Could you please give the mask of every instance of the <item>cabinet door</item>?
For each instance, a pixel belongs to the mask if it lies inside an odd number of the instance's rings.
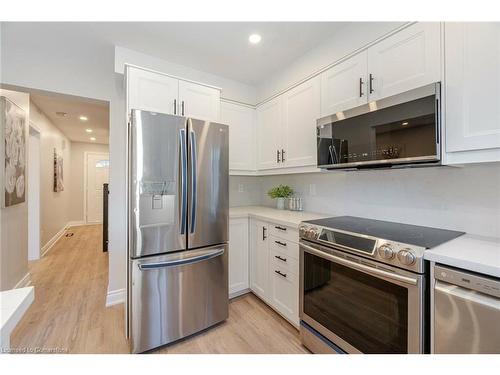
[[[229,166],[230,170],[250,171],[255,170],[255,163],[256,145],[255,141],[256,125],[256,114],[255,109],[246,106],[225,102],[221,102],[221,122],[229,126]]]
[[[500,23],[483,23],[475,22],[473,23],[449,23],[445,24],[446,118],[446,152],[500,148]]]
[[[298,313],[299,297],[299,288],[296,275],[284,269],[280,268],[277,264],[273,262],[270,269],[270,283],[271,303],[273,307],[291,322],[297,326],[299,326],[299,317]]]
[[[257,108],[258,140],[258,151],[257,155],[258,159],[258,169],[267,169],[280,168],[283,164],[281,161],[281,151],[284,137],[282,124],[283,120],[282,101],[282,97],[279,96]]]
[[[247,217],[242,219],[231,219],[229,225],[229,295],[235,294],[249,288],[249,270],[248,221]]]
[[[367,103],[367,52],[364,51],[333,67],[321,74],[321,117],[333,114]]]
[[[372,87],[373,91],[369,95],[369,101],[376,100],[397,94],[441,80],[441,50],[440,23],[433,23],[419,22],[381,41],[368,49],[368,73],[373,76]],[[368,89],[371,83],[368,82]]]
[[[294,167],[316,165],[316,121],[320,116],[320,78],[316,77],[306,82],[283,94],[283,105],[284,123],[285,143],[283,147],[284,151],[282,155],[285,167]]]
[[[250,284],[251,290],[261,298],[267,301],[269,293],[269,272],[268,274],[269,266],[269,251],[268,226],[266,223],[256,220],[252,220],[251,234],[252,238],[251,242],[250,263]]]
[[[136,109],[168,114],[174,114],[178,96],[178,80],[164,75],[137,68],[128,67],[127,72],[127,82],[128,104],[129,110]]]
[[[179,80],[179,95],[180,115],[192,117],[197,119],[216,122],[220,121],[220,90],[190,82]]]

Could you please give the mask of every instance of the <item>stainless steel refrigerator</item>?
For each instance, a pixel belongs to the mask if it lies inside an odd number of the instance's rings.
[[[193,334],[228,318],[228,126],[220,124],[182,117],[137,110],[133,110],[129,129],[128,208],[128,237],[129,263],[127,303],[129,337],[133,353],[143,352]]]

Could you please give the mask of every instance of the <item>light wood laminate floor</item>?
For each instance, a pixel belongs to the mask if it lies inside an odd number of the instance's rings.
[[[22,352],[67,353],[129,353],[128,346],[124,334],[124,304],[105,308],[108,277],[108,254],[101,251],[101,225],[73,227],[69,231],[75,234],[71,237],[62,237],[42,259],[30,263],[32,283],[35,287],[35,300],[13,333],[11,339],[11,346]],[[251,293],[231,301],[227,321],[197,335],[158,349],[154,353],[287,353],[309,353],[300,343],[298,331]]]

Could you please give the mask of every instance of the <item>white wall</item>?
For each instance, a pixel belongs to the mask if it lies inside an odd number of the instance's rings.
[[[260,177],[261,184],[261,204],[275,207],[275,202],[266,196],[266,192],[273,186],[279,184],[289,184],[304,200],[304,210],[335,215],[349,215],[464,231],[470,233],[487,236],[500,237],[500,164],[472,165],[460,168],[450,167],[414,168],[390,170],[356,171],[349,172],[339,171],[319,173]],[[316,184],[316,195],[310,195],[310,184]]]
[[[229,176],[229,203],[230,207],[256,205],[260,205],[262,200],[262,182],[259,177],[245,176]]]
[[[26,201],[10,207],[0,208],[0,290],[5,290],[13,288],[28,272],[28,226],[27,203],[27,187],[29,183],[29,177],[26,165],[26,178],[25,182],[26,196]],[[29,94],[0,89],[0,96],[5,96],[25,111],[27,120],[28,120],[30,115]],[[25,133],[27,137],[29,133],[29,121],[26,121]],[[4,193],[4,182],[1,180],[1,192]],[[26,160],[28,160],[28,151],[27,149]],[[28,138],[26,139],[26,144],[28,144]],[[0,141],[5,142],[2,138]]]
[[[267,80],[257,88],[257,102],[260,102],[302,80],[306,78],[313,73],[333,63],[358,49],[363,47],[404,24],[403,22],[354,22],[341,29],[329,40],[311,50],[295,61],[287,67],[281,70]]]
[[[101,144],[78,142],[71,142],[71,169],[70,173],[71,183],[71,200],[69,210],[69,220],[72,222],[81,222],[85,221],[84,214],[84,194],[85,190],[84,181],[84,175],[85,171],[84,166],[84,158],[85,152],[96,152],[109,153],[109,145]]]
[[[40,131],[40,228],[41,248],[45,245],[60,231],[66,226],[69,221],[69,211],[71,195],[71,142],[48,118],[33,102],[30,102],[30,120]],[[54,160],[54,149],[56,149],[58,154],[62,156],[63,160],[63,178],[64,190],[60,192],[53,192]]]

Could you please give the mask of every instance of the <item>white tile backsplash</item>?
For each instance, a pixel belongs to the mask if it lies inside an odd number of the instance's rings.
[[[275,202],[266,196],[266,192],[273,186],[279,184],[288,184],[304,199],[304,210],[335,215],[351,215],[398,222],[460,230],[470,233],[488,236],[500,237],[500,164],[484,164],[461,167],[442,167],[357,171],[334,171],[321,173],[255,177],[231,177],[230,205],[257,205],[274,206]],[[238,183],[244,183],[245,193],[237,193]]]

